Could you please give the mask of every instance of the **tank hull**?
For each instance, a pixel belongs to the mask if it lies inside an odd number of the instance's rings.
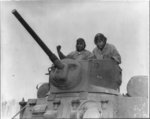
[[[119,95],[114,95],[99,93],[92,93],[82,92],[80,93],[68,93],[64,94],[64,93],[51,94],[47,97],[46,98],[34,99],[30,99],[28,100],[26,109],[22,112],[22,117],[19,118],[22,119],[40,119],[59,118],[76,118],[80,119],[85,118],[91,118],[97,115],[96,119],[97,118],[147,118],[148,116],[148,99],[143,97],[126,97]],[[88,113],[88,112],[92,112],[93,113]]]

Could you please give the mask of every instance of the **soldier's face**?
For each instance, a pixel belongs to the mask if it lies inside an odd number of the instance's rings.
[[[102,50],[104,47],[106,43],[104,40],[100,39],[96,41],[98,42],[96,44],[98,48]]]
[[[85,45],[84,42],[77,42],[76,46],[76,50],[80,52],[81,51],[85,49]]]

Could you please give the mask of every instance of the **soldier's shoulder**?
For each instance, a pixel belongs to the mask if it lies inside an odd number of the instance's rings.
[[[116,48],[113,44],[108,43],[106,44],[108,48],[109,47],[113,49],[117,49]]]
[[[99,50],[97,49],[99,48],[95,47],[92,52],[97,52]]]
[[[68,54],[68,55],[72,55],[76,54],[76,51],[73,51]]]
[[[96,46],[93,50],[94,51],[99,49],[97,48]]]

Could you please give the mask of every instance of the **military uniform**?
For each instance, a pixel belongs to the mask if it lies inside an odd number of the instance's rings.
[[[85,60],[90,59],[88,58],[92,56],[92,53],[91,52],[87,50],[84,50],[80,52],[76,51],[74,51],[67,55],[67,58],[69,58],[77,60]]]
[[[121,57],[118,51],[117,50],[114,45],[106,43],[106,44],[102,51],[96,47],[95,49],[94,47],[93,54],[97,59],[110,59],[108,58],[112,59],[110,58],[114,59],[119,65],[121,62]]]

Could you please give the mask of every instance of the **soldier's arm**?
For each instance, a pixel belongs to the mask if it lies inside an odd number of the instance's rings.
[[[61,46],[59,44],[57,47],[57,51],[60,59],[63,59],[67,57],[61,52]]]
[[[89,59],[97,59],[95,49],[96,49],[95,47],[89,57]]]
[[[121,57],[119,53],[115,47],[113,45],[112,54],[112,59],[113,59],[119,64],[121,64]]]

